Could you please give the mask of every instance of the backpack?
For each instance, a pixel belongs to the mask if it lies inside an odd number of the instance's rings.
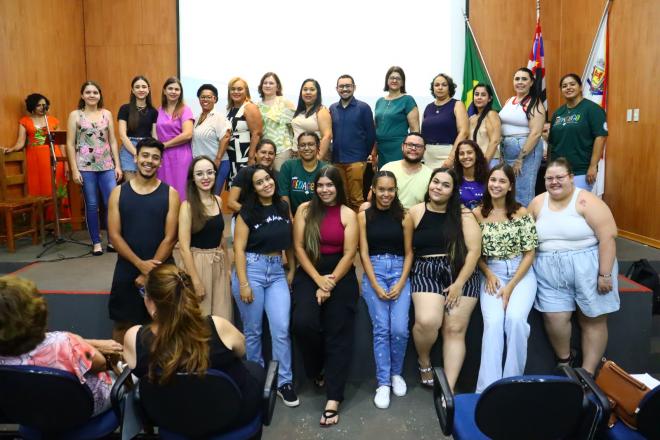
[[[657,271],[653,268],[647,259],[641,259],[634,262],[626,272],[625,276],[639,284],[645,286],[653,291],[653,314],[660,314],[660,278]]]

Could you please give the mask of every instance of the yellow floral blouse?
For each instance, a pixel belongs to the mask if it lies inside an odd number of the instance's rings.
[[[522,254],[523,252],[535,249],[538,245],[538,238],[534,220],[530,214],[526,214],[525,216],[501,222],[480,223],[482,234],[482,255],[489,257],[506,258],[517,256]]]

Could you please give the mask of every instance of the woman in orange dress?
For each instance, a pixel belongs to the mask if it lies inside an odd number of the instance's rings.
[[[46,118],[51,131],[57,130],[59,123],[58,119],[46,114],[50,103],[47,97],[37,93],[26,96],[25,103],[29,115],[23,116],[19,121],[19,126],[17,140],[14,146],[3,150],[7,154],[15,151],[19,151],[27,146],[26,152],[27,178],[28,196],[44,196],[51,197],[52,189],[50,165],[50,148],[47,137]],[[64,162],[57,162],[56,181],[58,198],[63,199],[67,198]],[[57,156],[62,157],[61,149],[56,144],[55,151]],[[64,202],[66,213],[62,212],[61,216],[68,216],[68,203]],[[47,212],[47,217],[51,218],[52,214]]]

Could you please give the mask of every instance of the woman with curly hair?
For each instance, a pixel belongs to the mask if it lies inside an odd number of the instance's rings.
[[[460,183],[459,191],[461,203],[469,209],[474,209],[481,201],[484,195],[484,189],[488,173],[488,163],[483,153],[476,142],[471,140],[464,140],[459,143],[454,155],[454,168]]]
[[[2,276],[0,280],[0,344],[0,365],[29,365],[47,367],[61,370],[74,374],[80,382],[90,389],[94,402],[94,416],[110,408],[110,396],[113,380],[109,373],[104,355],[117,354],[123,350],[121,344],[111,340],[86,340],[76,334],[58,331],[46,333],[47,319],[47,303],[32,281],[12,276]]]

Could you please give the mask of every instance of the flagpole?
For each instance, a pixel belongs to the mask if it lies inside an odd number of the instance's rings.
[[[596,30],[596,35],[594,36],[592,45],[583,73],[582,78],[585,78],[588,73],[589,65],[589,60],[591,60],[593,54],[596,49],[598,44],[597,37],[598,33],[602,26],[609,9],[610,5],[613,0],[606,0],[605,7],[598,26]]]
[[[490,74],[484,58],[470,24],[469,19],[467,15],[464,10],[464,16],[465,22],[471,34],[474,43],[487,75],[490,82],[490,85],[497,100],[501,103],[498,96],[495,85]],[[465,83],[462,87],[466,87]]]
[[[536,14],[537,22],[539,21],[540,15],[540,0],[536,0]]]

